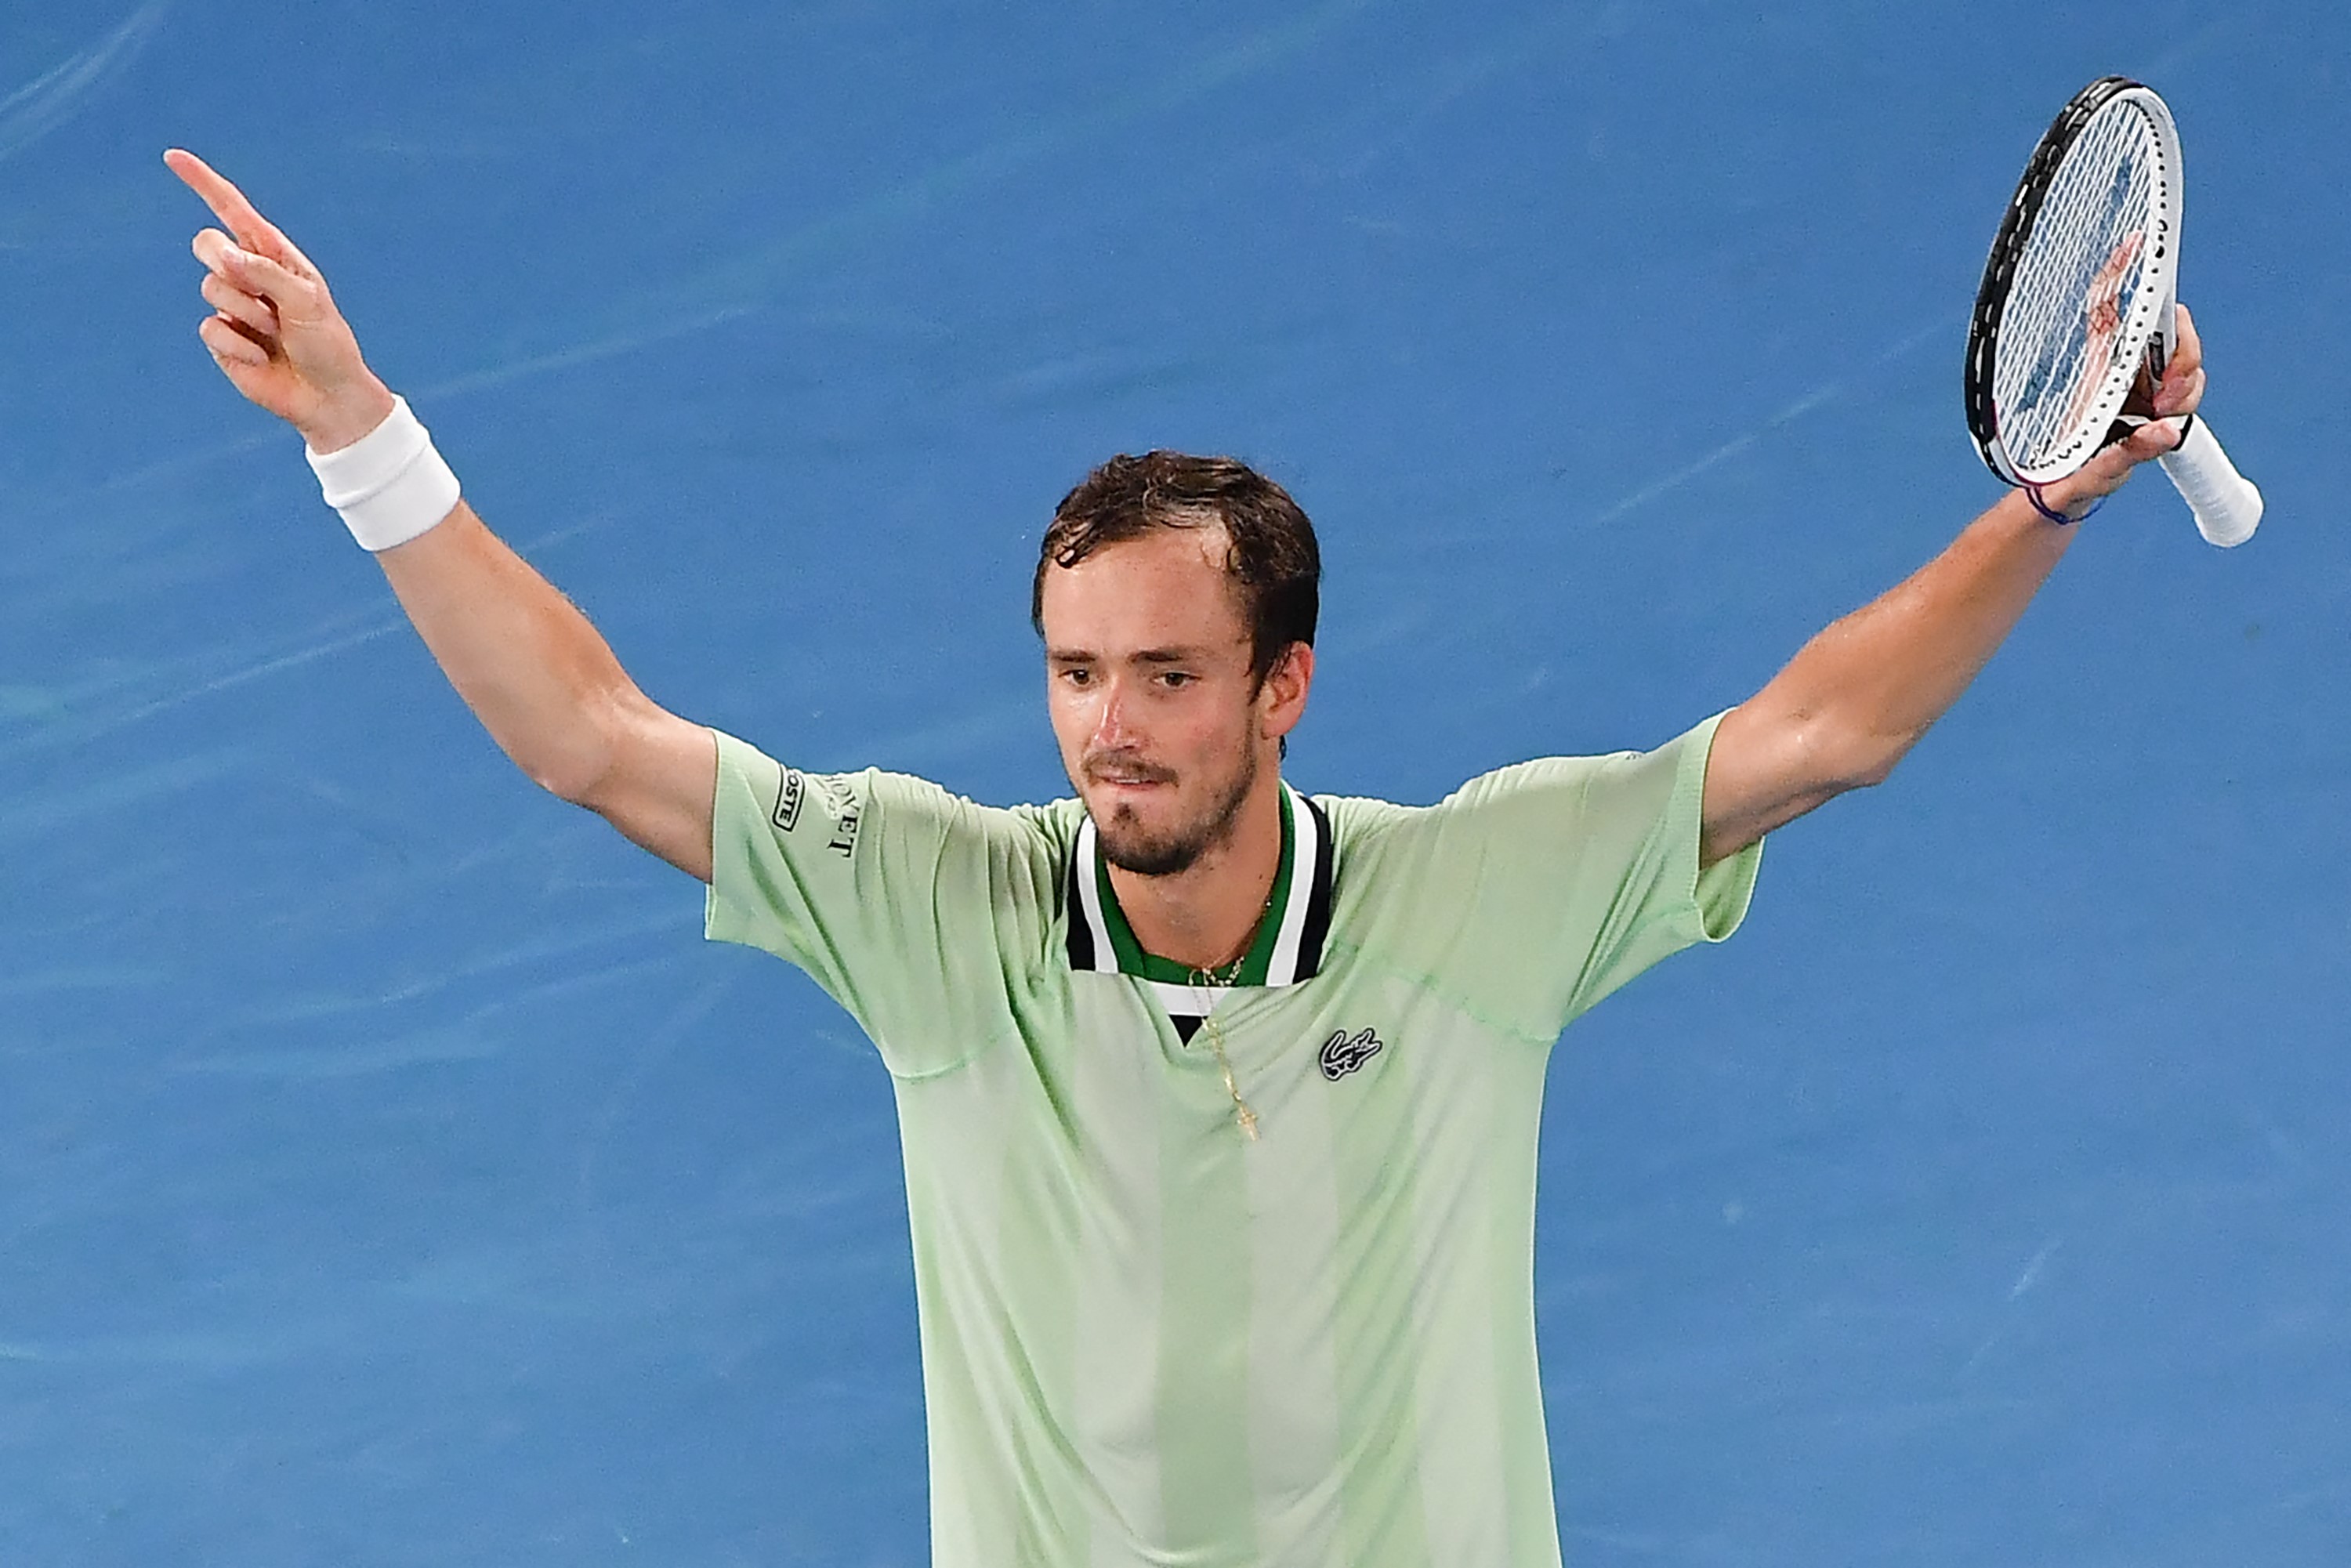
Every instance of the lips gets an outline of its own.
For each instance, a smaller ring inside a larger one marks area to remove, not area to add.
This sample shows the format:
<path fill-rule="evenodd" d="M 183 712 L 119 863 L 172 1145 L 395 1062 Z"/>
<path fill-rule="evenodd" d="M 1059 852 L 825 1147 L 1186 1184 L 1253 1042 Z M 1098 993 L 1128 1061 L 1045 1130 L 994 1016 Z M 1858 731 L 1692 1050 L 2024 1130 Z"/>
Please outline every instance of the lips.
<path fill-rule="evenodd" d="M 1123 788 L 1136 788 L 1172 783 L 1175 776 L 1167 770 L 1137 764 L 1116 766 L 1089 764 L 1086 768 L 1087 779 L 1099 785 Z"/>

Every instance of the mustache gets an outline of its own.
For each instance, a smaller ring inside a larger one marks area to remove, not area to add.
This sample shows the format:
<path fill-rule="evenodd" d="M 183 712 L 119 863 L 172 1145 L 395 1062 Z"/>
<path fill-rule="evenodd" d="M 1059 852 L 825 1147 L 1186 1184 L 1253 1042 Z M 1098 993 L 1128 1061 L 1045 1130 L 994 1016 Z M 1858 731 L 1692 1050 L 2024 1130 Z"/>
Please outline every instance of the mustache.
<path fill-rule="evenodd" d="M 1115 774 L 1123 779 L 1155 783 L 1175 782 L 1176 775 L 1172 770 L 1149 763 L 1138 756 L 1129 753 L 1097 753 L 1082 758 L 1081 770 L 1089 780 L 1101 781 L 1106 775 Z"/>

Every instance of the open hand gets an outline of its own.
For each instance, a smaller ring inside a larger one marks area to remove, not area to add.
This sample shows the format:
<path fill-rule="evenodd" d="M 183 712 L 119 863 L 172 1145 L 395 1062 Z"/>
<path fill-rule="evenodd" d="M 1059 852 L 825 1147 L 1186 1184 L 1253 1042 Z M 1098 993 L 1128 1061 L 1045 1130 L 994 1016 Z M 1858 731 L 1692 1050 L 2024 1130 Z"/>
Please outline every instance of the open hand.
<path fill-rule="evenodd" d="M 326 453 L 351 444 L 374 428 L 392 410 L 393 397 L 365 364 L 354 334 L 340 314 L 319 271 L 278 229 L 261 215 L 237 188 L 189 152 L 174 149 L 164 153 L 166 165 L 205 202 L 226 230 L 207 227 L 194 237 L 193 252 L 207 271 L 201 292 L 215 312 L 199 326 L 200 338 L 224 373 L 248 400 L 293 424 L 314 452 Z"/>

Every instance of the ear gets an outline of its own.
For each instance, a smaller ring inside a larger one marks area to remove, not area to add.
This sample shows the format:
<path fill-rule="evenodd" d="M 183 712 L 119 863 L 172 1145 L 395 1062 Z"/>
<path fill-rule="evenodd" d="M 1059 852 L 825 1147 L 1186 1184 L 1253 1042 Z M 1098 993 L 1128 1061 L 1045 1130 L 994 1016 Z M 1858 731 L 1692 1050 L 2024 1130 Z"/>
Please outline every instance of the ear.
<path fill-rule="evenodd" d="M 1314 667 L 1313 649 L 1305 643 L 1292 643 L 1276 662 L 1261 684 L 1257 697 L 1261 736 L 1269 740 L 1284 737 L 1301 720 L 1308 700 Z"/>

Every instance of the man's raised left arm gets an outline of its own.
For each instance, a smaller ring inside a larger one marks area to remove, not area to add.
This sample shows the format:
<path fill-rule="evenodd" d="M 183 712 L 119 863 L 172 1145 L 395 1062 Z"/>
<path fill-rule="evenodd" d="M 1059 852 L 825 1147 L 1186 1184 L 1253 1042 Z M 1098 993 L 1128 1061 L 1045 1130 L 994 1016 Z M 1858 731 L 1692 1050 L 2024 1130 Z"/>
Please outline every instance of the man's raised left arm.
<path fill-rule="evenodd" d="M 2043 517 L 2023 492 L 2016 489 L 1974 521 L 1942 553 L 1895 589 L 1819 632 L 1761 692 L 1726 716 L 1716 733 L 1704 784 L 1701 864 L 1713 864 L 1845 790 L 1880 782 L 1962 693 L 2001 643 L 2070 544 L 2074 529 Z M 2138 465 L 2175 448 L 2205 389 L 2199 342 L 2185 308 L 2179 310 L 2177 346 L 2148 411 L 2160 417 L 2100 454 L 2074 476 L 2041 488 L 2044 505 L 2075 516 L 2122 484 Z"/>

